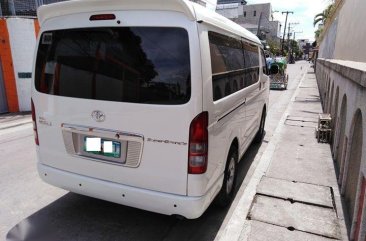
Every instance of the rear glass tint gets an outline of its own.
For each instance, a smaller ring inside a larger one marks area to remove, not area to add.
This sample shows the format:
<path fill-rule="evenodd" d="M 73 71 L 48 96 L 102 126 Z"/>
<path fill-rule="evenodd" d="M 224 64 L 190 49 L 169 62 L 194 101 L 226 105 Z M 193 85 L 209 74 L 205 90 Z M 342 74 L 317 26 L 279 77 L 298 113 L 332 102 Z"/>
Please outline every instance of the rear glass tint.
<path fill-rule="evenodd" d="M 35 86 L 37 90 L 43 93 L 60 96 L 89 99 L 123 102 L 171 105 L 189 102 L 191 92 L 190 60 L 188 34 L 186 30 L 181 28 L 161 27 L 121 27 L 117 28 L 95 28 L 49 31 L 42 34 L 40 41 L 37 55 L 35 77 Z"/>

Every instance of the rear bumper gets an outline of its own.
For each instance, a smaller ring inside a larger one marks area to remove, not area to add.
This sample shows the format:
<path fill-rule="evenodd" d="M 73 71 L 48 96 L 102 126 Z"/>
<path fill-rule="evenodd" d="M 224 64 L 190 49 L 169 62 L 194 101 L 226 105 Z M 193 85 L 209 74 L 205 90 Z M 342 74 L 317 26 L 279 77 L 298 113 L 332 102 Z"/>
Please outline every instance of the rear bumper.
<path fill-rule="evenodd" d="M 208 195 L 197 197 L 192 197 L 170 194 L 132 187 L 89 177 L 53 168 L 38 162 L 38 171 L 42 180 L 50 184 L 72 192 L 116 203 L 162 214 L 169 215 L 181 215 L 189 219 L 194 219 L 200 217 L 210 204 L 213 196 L 212 192 L 208 192 Z"/>

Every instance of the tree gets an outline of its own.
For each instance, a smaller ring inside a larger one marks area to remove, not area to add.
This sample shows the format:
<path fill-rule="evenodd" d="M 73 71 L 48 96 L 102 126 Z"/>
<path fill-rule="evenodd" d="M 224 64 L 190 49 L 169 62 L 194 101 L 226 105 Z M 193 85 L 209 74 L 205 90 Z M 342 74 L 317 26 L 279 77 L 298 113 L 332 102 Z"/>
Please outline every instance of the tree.
<path fill-rule="evenodd" d="M 297 41 L 291 39 L 289 43 L 290 45 L 290 51 L 291 55 L 295 57 L 296 58 L 300 58 L 303 54 L 302 50 L 301 50 Z"/>
<path fill-rule="evenodd" d="M 281 48 L 279 43 L 273 40 L 267 40 L 267 43 L 269 47 L 269 51 L 276 56 L 279 55 L 280 55 L 281 51 Z"/>
<path fill-rule="evenodd" d="M 318 40 L 323 30 L 322 28 L 315 31 L 315 39 Z"/>
<path fill-rule="evenodd" d="M 333 3 L 329 5 L 328 6 L 323 12 L 316 15 L 315 14 L 313 25 L 314 23 L 314 26 L 319 23 L 325 24 L 326 22 L 332 14 L 334 9 L 334 3 Z"/>

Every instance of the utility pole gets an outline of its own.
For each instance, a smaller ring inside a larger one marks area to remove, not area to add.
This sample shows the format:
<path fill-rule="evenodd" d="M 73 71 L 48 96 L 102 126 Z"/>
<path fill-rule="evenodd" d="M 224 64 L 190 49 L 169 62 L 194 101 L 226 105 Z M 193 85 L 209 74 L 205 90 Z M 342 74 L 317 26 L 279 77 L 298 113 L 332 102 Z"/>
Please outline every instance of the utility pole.
<path fill-rule="evenodd" d="M 289 23 L 288 30 L 287 46 L 289 55 L 289 59 L 291 59 L 292 55 L 292 47 L 290 43 L 291 25 L 296 25 L 300 23 Z"/>
<path fill-rule="evenodd" d="M 296 41 L 296 33 L 303 33 L 303 31 L 299 32 L 295 32 L 294 30 L 293 35 L 294 33 L 293 40 Z M 292 55 L 291 53 L 292 57 L 294 53 L 292 49 Z M 298 43 L 297 44 L 299 47 Z"/>
<path fill-rule="evenodd" d="M 281 50 L 282 54 L 284 54 L 284 43 L 286 34 L 286 30 L 288 15 L 289 13 L 293 14 L 295 12 L 289 11 L 286 11 L 281 13 L 284 14 L 284 13 L 286 14 L 286 18 L 285 23 L 283 36 Z"/>
<path fill-rule="evenodd" d="M 261 35 L 260 32 L 260 28 L 262 17 L 262 12 L 260 12 L 259 20 L 258 25 L 257 32 L 257 36 L 260 40 L 261 39 L 260 36 Z"/>

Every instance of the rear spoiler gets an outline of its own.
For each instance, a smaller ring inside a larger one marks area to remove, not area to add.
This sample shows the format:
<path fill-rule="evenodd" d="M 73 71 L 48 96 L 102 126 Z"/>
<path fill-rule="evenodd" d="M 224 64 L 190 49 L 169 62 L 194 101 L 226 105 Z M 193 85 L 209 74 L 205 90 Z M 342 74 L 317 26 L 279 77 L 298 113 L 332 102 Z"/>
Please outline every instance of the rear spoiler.
<path fill-rule="evenodd" d="M 97 12 L 110 12 L 122 10 L 150 10 L 173 11 L 180 12 L 184 14 L 191 20 L 196 20 L 196 17 L 192 3 L 187 0 L 122 0 L 72 0 L 74 1 L 69 1 L 54 3 L 55 4 L 43 5 L 37 9 L 37 13 L 38 19 L 41 26 L 47 20 L 51 18 L 63 16 L 80 13 Z"/>

